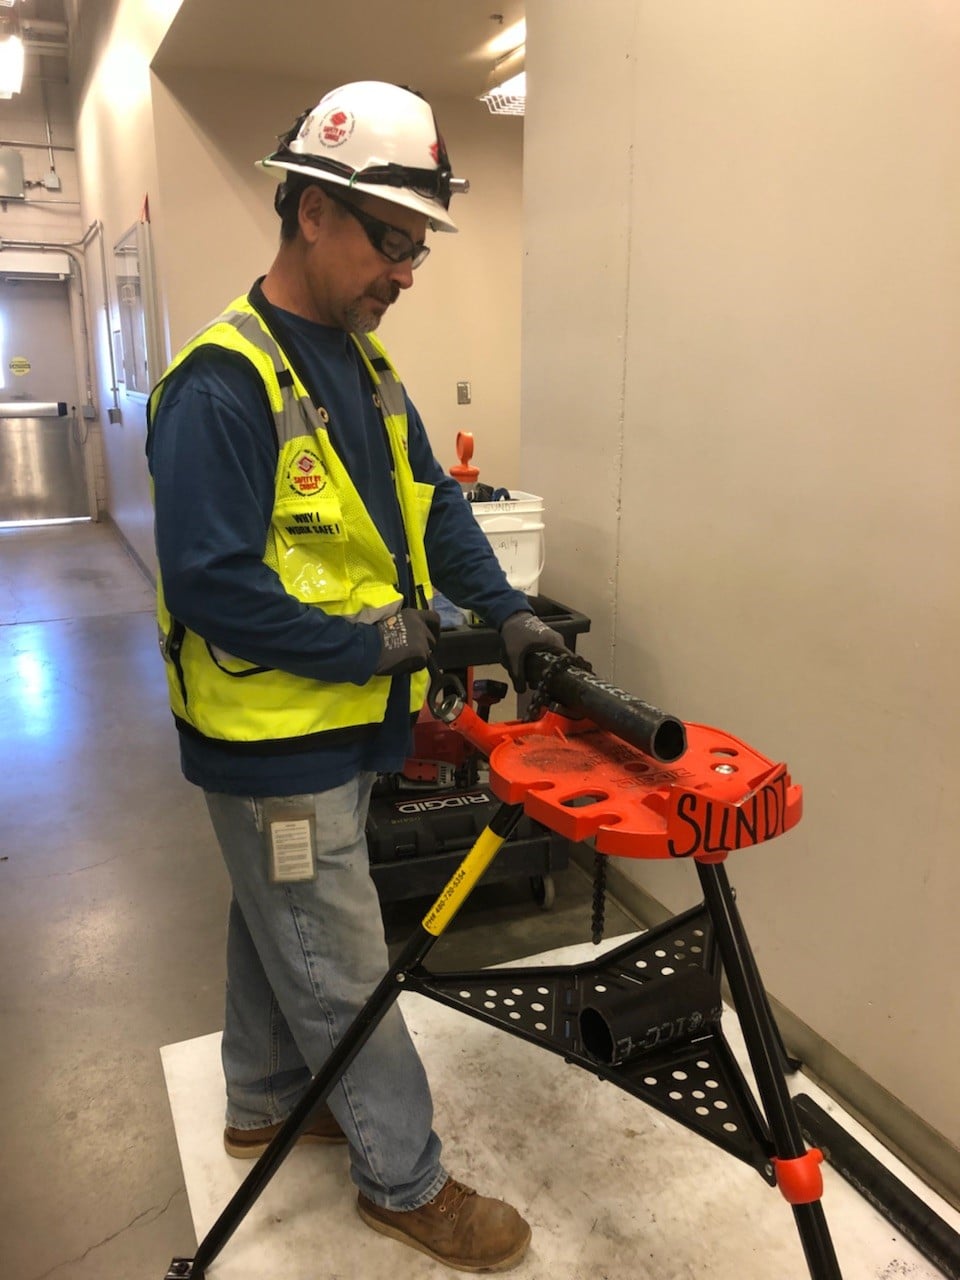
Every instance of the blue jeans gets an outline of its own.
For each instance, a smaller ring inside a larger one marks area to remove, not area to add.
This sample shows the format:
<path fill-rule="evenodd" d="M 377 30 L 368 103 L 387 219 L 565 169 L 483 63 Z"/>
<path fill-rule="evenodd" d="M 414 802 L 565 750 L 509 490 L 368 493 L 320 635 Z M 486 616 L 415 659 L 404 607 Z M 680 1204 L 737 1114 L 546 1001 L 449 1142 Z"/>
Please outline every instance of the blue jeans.
<path fill-rule="evenodd" d="M 308 882 L 271 883 L 262 799 L 206 792 L 207 804 L 233 886 L 227 945 L 227 991 L 222 1056 L 227 1092 L 227 1124 L 245 1130 L 284 1120 L 389 967 L 378 895 L 370 874 L 364 828 L 374 775 L 367 773 L 329 791 L 271 802 L 313 806 L 316 826 L 316 876 Z M 398 1211 L 418 1208 L 437 1195 L 447 1177 L 440 1163 L 441 1142 L 432 1129 L 433 1107 L 425 1071 L 395 1003 L 329 1095 L 328 1103 L 349 1141 L 352 1181 L 375 1203 Z"/>

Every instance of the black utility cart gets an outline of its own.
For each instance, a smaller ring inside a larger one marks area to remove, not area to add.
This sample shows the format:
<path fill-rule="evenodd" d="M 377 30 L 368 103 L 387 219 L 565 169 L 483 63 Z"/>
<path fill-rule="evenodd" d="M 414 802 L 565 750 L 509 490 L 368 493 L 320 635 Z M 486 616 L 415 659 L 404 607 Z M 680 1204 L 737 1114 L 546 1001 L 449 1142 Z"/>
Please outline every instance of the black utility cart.
<path fill-rule="evenodd" d="M 425 712 L 415 726 L 413 754 L 401 774 L 381 778 L 374 790 L 366 828 L 372 875 L 382 902 L 433 896 L 442 888 L 499 806 L 486 784 L 483 759 L 460 735 Z M 568 841 L 525 816 L 485 877 L 487 881 L 528 877 L 534 899 L 546 910 L 552 906 L 555 894 L 553 874 L 568 865 Z M 480 714 L 486 718 L 492 706 L 509 692 L 506 682 L 474 679 L 474 669 L 501 663 L 499 634 L 490 627 L 466 625 L 443 631 L 435 654 L 440 669 L 459 675 Z M 578 636 L 590 630 L 590 618 L 546 596 L 530 596 L 528 600 L 536 615 L 564 637 L 575 651 Z"/>

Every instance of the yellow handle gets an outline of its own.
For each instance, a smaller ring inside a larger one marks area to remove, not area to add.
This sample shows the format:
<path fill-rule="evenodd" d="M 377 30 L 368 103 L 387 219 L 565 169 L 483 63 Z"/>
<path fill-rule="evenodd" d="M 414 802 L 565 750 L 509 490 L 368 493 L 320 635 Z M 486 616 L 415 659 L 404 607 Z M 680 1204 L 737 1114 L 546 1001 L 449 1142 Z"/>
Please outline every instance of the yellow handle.
<path fill-rule="evenodd" d="M 437 938 L 442 934 L 502 846 L 506 837 L 498 835 L 488 826 L 478 837 L 472 848 L 458 867 L 429 912 L 422 921 L 422 927 Z"/>

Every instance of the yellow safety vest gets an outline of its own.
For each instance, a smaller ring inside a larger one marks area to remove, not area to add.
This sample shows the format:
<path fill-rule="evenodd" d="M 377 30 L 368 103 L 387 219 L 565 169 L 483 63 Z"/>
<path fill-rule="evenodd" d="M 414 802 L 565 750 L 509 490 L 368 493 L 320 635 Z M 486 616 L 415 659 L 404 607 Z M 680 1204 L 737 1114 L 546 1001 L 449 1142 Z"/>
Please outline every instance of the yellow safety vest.
<path fill-rule="evenodd" d="M 327 410 L 318 408 L 250 299 L 241 297 L 180 350 L 149 397 L 148 421 L 152 423 L 170 375 L 191 353 L 208 344 L 245 356 L 262 380 L 273 415 L 278 443 L 274 506 L 262 560 L 277 574 L 285 590 L 305 604 L 353 621 L 371 623 L 397 612 L 403 603 L 393 559 L 329 437 Z M 173 713 L 179 728 L 236 749 L 265 753 L 307 749 L 318 744 L 317 735 L 383 721 L 392 678 L 374 675 L 364 686 L 319 681 L 255 665 L 221 651 L 170 615 L 164 600 L 162 577 L 158 577 L 157 614 Z M 435 487 L 414 480 L 407 454 L 407 419 L 401 381 L 380 343 L 370 335 L 352 334 L 370 377 L 375 402 L 382 414 L 392 455 L 395 485 L 408 547 L 410 567 L 418 602 L 433 597 L 423 539 Z M 415 715 L 423 705 L 429 676 L 421 671 L 410 678 L 410 712 Z"/>

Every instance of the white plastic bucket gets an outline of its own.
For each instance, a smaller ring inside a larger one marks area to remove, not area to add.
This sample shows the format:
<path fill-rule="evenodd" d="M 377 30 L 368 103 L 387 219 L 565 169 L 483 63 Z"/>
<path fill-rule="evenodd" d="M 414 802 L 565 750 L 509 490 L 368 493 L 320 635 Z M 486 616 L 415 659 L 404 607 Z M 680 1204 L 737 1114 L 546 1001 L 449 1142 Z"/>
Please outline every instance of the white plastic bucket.
<path fill-rule="evenodd" d="M 539 579 L 544 566 L 545 544 L 544 540 L 543 501 L 539 496 L 512 489 L 510 500 L 470 503 L 472 509 L 512 587 L 529 595 L 538 595 Z"/>

